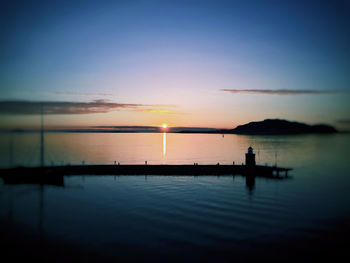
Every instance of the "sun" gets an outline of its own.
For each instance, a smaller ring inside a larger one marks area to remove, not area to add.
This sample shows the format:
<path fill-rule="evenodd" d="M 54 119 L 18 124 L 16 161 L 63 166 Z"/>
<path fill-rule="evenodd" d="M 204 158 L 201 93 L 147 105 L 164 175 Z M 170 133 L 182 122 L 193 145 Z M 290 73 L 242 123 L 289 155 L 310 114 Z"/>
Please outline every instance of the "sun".
<path fill-rule="evenodd" d="M 168 127 L 167 124 L 162 124 L 162 127 L 165 129 Z"/>

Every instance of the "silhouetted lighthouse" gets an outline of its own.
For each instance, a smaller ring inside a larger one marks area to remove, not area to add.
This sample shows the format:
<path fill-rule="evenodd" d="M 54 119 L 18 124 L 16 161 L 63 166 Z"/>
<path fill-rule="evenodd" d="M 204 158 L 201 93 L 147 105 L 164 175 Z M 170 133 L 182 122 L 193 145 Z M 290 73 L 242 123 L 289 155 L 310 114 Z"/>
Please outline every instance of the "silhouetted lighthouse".
<path fill-rule="evenodd" d="M 246 153 L 246 166 L 251 166 L 251 167 L 256 165 L 255 158 L 255 154 L 253 152 L 253 148 L 251 147 L 248 148 L 248 153 Z"/>

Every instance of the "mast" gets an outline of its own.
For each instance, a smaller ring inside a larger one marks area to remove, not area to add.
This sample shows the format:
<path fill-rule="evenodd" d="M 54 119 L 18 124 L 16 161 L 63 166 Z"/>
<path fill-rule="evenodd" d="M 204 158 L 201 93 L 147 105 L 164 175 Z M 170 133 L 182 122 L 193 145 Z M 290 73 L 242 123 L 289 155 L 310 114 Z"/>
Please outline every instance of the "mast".
<path fill-rule="evenodd" d="M 40 166 L 43 167 L 44 165 L 44 122 L 43 103 L 41 103 L 41 122 L 40 139 Z"/>
<path fill-rule="evenodd" d="M 275 151 L 275 165 L 277 168 L 277 151 Z"/>
<path fill-rule="evenodd" d="M 14 145 L 13 140 L 13 132 L 15 131 L 11 131 L 10 136 L 10 154 L 9 158 L 10 162 L 10 167 L 13 167 L 13 143 Z"/>

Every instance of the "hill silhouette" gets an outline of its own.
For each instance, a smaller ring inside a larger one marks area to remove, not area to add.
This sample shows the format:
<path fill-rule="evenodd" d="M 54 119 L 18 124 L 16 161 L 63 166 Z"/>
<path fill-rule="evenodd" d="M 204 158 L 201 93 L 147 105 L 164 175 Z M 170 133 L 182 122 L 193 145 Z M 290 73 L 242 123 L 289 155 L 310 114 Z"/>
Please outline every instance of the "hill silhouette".
<path fill-rule="evenodd" d="M 322 124 L 314 125 L 309 125 L 304 123 L 287 121 L 288 120 L 274 119 L 266 119 L 263 121 L 255 122 L 251 122 L 247 124 L 237 126 L 235 129 L 230 130 L 230 133 L 238 134 L 257 135 L 269 135 L 292 134 L 296 134 L 317 133 L 334 133 L 338 131 L 335 128 L 329 125 Z"/>

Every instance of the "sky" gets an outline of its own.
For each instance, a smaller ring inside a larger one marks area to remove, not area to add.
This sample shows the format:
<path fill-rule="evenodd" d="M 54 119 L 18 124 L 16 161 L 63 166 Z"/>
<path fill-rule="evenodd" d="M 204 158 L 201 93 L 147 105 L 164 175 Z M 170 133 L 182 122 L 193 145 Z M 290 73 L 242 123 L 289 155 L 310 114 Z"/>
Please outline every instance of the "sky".
<path fill-rule="evenodd" d="M 257 121 L 269 118 L 278 118 L 309 123 L 328 123 L 342 130 L 350 130 L 350 1 L 271 1 L 197 1 L 193 0 L 181 1 L 88 1 L 58 1 L 12 1 L 0 2 L 0 129 L 31 128 L 40 126 L 40 109 L 43 104 L 45 116 L 45 124 L 49 127 L 71 127 L 147 125 L 156 126 L 166 123 L 170 126 L 229 128 L 252 121 Z"/>

